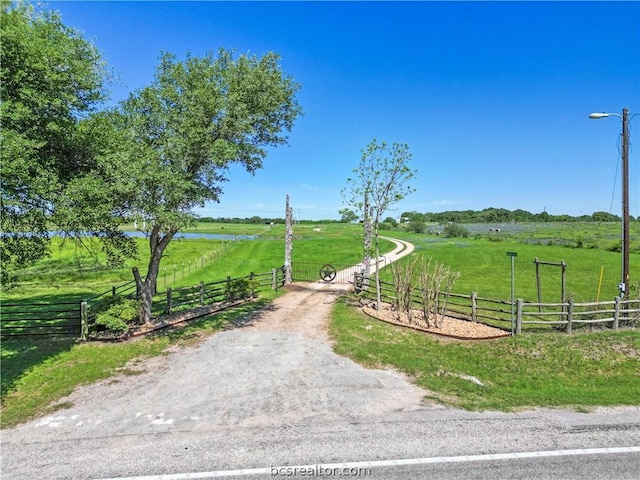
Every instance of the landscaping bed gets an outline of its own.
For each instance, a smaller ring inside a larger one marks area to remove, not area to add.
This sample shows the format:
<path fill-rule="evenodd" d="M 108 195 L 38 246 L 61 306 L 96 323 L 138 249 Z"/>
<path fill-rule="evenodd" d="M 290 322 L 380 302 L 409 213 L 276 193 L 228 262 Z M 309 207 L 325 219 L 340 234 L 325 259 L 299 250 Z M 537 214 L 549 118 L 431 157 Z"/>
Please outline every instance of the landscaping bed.
<path fill-rule="evenodd" d="M 457 319 L 452 317 L 445 316 L 438 327 L 433 326 L 433 318 L 431 321 L 431 327 L 427 325 L 423 312 L 414 309 L 410 317 L 406 312 L 398 312 L 389 304 L 382 304 L 380 310 L 367 306 L 363 306 L 363 312 L 370 316 L 382 321 L 424 332 L 452 338 L 467 340 L 482 340 L 508 337 L 509 333 L 503 330 L 483 324 L 475 322 Z"/>

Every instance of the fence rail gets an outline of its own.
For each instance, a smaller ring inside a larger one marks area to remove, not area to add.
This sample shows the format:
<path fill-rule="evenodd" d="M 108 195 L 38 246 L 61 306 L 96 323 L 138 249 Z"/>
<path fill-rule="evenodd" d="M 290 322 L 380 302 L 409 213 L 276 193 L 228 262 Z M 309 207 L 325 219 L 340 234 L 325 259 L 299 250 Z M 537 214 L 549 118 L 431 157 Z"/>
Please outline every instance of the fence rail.
<path fill-rule="evenodd" d="M 540 330 L 563 330 L 570 334 L 574 329 L 592 327 L 598 324 L 605 324 L 616 330 L 621 326 L 636 326 L 640 321 L 640 299 L 625 300 L 617 296 L 613 301 L 576 303 L 571 300 L 560 303 L 542 303 L 526 302 L 522 299 L 517 299 L 513 304 L 509 301 L 499 300 L 480 297 L 473 291 L 471 295 L 449 294 L 446 300 L 446 314 L 451 317 L 483 323 L 507 330 L 511 329 L 515 335 L 525 330 L 529 331 Z M 355 274 L 355 291 L 360 291 L 362 296 L 375 301 L 376 295 L 373 282 L 367 282 L 361 274 Z M 386 303 L 394 303 L 397 298 L 394 283 L 381 281 L 381 299 Z M 414 288 L 412 295 L 412 305 L 419 309 L 421 299 Z"/>
<path fill-rule="evenodd" d="M 0 337 L 32 335 L 67 335 L 80 336 L 81 308 L 79 302 L 63 302 L 54 304 L 44 303 L 23 304 L 17 303 L 2 303 L 2 314 L 0 318 Z"/>

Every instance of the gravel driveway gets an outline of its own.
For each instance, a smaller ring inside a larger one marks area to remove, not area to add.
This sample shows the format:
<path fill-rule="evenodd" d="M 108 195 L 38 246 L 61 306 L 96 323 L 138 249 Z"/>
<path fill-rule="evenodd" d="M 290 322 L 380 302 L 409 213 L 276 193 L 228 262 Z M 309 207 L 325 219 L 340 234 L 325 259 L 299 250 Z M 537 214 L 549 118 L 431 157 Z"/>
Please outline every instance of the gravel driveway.
<path fill-rule="evenodd" d="M 72 402 L 72 407 L 5 432 L 4 441 L 43 441 L 63 435 L 67 438 L 153 433 L 205 429 L 227 425 L 260 426 L 289 424 L 303 420 L 320 422 L 327 419 L 346 418 L 354 419 L 396 411 L 414 410 L 423 407 L 421 400 L 425 392 L 411 384 L 399 373 L 388 370 L 370 370 L 334 353 L 327 332 L 330 310 L 338 295 L 350 285 L 317 282 L 290 286 L 288 293 L 276 300 L 243 327 L 214 334 L 196 347 L 176 347 L 167 355 L 153 358 L 131 368 L 145 373 L 137 375 L 121 376 L 78 389 L 62 402 Z M 404 242 L 397 242 L 397 248 L 386 256 L 387 263 L 409 253 L 414 248 Z"/>

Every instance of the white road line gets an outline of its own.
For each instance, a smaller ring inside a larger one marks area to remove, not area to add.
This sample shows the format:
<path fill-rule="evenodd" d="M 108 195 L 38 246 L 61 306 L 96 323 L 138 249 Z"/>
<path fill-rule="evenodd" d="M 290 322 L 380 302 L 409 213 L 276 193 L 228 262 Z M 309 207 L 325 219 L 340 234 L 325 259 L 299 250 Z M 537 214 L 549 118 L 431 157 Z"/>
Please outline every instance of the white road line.
<path fill-rule="evenodd" d="M 270 475 L 274 470 L 286 468 L 290 471 L 297 470 L 333 471 L 340 470 L 402 466 L 483 461 L 520 459 L 565 456 L 640 453 L 640 445 L 630 447 L 618 447 L 543 451 L 459 456 L 370 461 L 291 466 L 277 466 L 262 468 L 232 470 L 144 476 L 103 478 L 98 480 L 184 480 L 257 475 Z"/>

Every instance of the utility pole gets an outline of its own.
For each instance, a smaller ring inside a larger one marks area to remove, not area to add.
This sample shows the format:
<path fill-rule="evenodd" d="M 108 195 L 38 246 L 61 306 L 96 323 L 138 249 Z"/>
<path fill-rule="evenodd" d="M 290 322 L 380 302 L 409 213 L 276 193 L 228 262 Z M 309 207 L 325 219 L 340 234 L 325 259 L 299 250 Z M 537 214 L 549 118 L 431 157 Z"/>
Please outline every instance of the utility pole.
<path fill-rule="evenodd" d="M 615 113 L 593 113 L 588 116 L 592 119 L 599 119 L 614 116 L 620 117 L 622 121 L 622 133 L 621 137 L 622 149 L 621 153 L 622 161 L 622 253 L 622 270 L 621 281 L 619 285 L 620 295 L 623 299 L 627 299 L 629 292 L 629 253 L 630 249 L 629 232 L 629 113 L 628 108 L 623 108 L 622 115 Z"/>
<path fill-rule="evenodd" d="M 622 227 L 622 273 L 621 296 L 626 299 L 629 292 L 629 252 L 630 248 L 629 225 L 629 113 L 627 108 L 623 108 L 622 117 L 622 150 L 621 154 L 622 158 Z"/>

